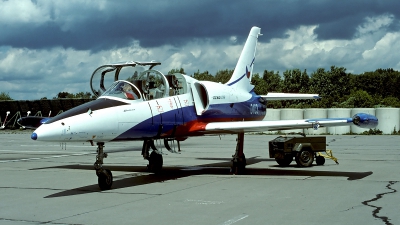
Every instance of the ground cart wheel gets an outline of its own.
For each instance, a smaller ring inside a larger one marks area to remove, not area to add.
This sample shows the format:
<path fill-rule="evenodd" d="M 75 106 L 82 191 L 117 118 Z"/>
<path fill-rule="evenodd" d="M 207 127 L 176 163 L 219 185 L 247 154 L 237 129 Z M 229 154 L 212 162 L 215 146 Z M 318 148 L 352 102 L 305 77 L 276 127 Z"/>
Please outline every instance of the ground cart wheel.
<path fill-rule="evenodd" d="M 324 165 L 325 161 L 325 158 L 322 156 L 317 156 L 316 159 L 316 164 L 319 165 Z"/>
<path fill-rule="evenodd" d="M 314 154 L 311 150 L 307 149 L 303 149 L 297 154 L 295 158 L 296 160 L 297 165 L 301 167 L 307 167 L 311 166 L 314 160 Z"/>
<path fill-rule="evenodd" d="M 284 159 L 275 158 L 275 160 L 280 166 L 285 167 L 290 165 L 290 164 L 293 160 L 293 156 L 291 155 L 286 155 L 285 154 Z"/>

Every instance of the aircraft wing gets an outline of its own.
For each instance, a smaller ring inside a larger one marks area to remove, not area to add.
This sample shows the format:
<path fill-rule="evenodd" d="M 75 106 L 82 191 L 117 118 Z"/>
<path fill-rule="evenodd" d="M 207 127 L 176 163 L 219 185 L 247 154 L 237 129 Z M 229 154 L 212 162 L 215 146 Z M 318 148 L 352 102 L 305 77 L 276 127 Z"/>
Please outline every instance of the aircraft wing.
<path fill-rule="evenodd" d="M 291 120 L 267 121 L 245 121 L 223 122 L 213 122 L 205 124 L 204 125 L 201 130 L 206 133 L 231 133 L 252 132 L 275 131 L 279 130 L 300 129 L 310 128 L 317 129 L 320 127 L 343 126 L 355 125 L 362 128 L 375 128 L 378 124 L 378 119 L 374 116 L 369 114 L 363 113 L 357 113 L 351 118 L 321 118 L 313 119 Z"/>
<path fill-rule="evenodd" d="M 208 123 L 204 128 L 205 133 L 228 133 L 251 132 L 276 131 L 279 130 L 300 129 L 311 128 L 318 129 L 319 127 L 340 126 L 347 126 L 353 124 L 353 118 L 338 118 L 334 119 L 314 119 L 292 120 L 268 121 L 248 121 L 226 122 L 216 122 Z"/>
<path fill-rule="evenodd" d="M 307 94 L 289 93 L 269 93 L 266 95 L 261 95 L 261 97 L 266 99 L 267 100 L 289 100 L 306 99 L 320 99 L 319 95 L 317 94 Z"/>

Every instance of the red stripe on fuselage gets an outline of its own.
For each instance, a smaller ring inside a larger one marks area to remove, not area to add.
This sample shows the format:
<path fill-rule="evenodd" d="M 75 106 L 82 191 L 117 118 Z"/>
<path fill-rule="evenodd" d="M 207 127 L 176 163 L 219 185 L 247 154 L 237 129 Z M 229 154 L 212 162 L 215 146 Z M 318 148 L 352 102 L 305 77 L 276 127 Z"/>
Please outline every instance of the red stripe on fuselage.
<path fill-rule="evenodd" d="M 258 121 L 262 120 L 265 116 L 266 115 L 261 115 L 257 117 L 247 118 L 214 118 L 198 120 L 191 121 L 182 125 L 179 125 L 176 129 L 174 135 L 172 130 L 167 131 L 160 136 L 165 137 L 171 137 L 172 135 L 175 137 L 182 137 L 195 136 L 204 135 L 206 130 L 206 126 L 208 123 L 215 122 L 224 122 L 245 121 Z"/>

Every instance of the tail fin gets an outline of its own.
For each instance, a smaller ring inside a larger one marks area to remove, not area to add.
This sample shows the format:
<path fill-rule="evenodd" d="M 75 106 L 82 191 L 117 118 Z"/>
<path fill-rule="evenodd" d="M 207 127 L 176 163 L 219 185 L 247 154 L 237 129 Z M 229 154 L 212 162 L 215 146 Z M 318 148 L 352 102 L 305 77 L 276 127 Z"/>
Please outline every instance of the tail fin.
<path fill-rule="evenodd" d="M 255 87 L 251 83 L 252 74 L 255 57 L 257 41 L 258 36 L 263 34 L 260 33 L 261 29 L 257 27 L 252 27 L 248 37 L 241 54 L 238 61 L 231 78 L 226 84 L 249 92 Z"/>

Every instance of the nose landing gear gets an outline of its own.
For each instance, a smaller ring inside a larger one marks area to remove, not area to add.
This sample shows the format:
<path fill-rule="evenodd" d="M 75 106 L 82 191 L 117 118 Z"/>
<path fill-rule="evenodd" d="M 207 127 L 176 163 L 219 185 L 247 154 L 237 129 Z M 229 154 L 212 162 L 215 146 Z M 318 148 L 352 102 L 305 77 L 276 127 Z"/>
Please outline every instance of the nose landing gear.
<path fill-rule="evenodd" d="M 98 142 L 97 145 L 98 145 L 96 158 L 96 162 L 94 163 L 94 167 L 96 171 L 96 175 L 98 176 L 98 184 L 101 190 L 110 190 L 113 182 L 113 176 L 110 170 L 109 169 L 105 169 L 102 167 L 103 163 L 103 159 L 107 157 L 107 153 L 103 153 L 104 146 L 104 142 Z"/>

